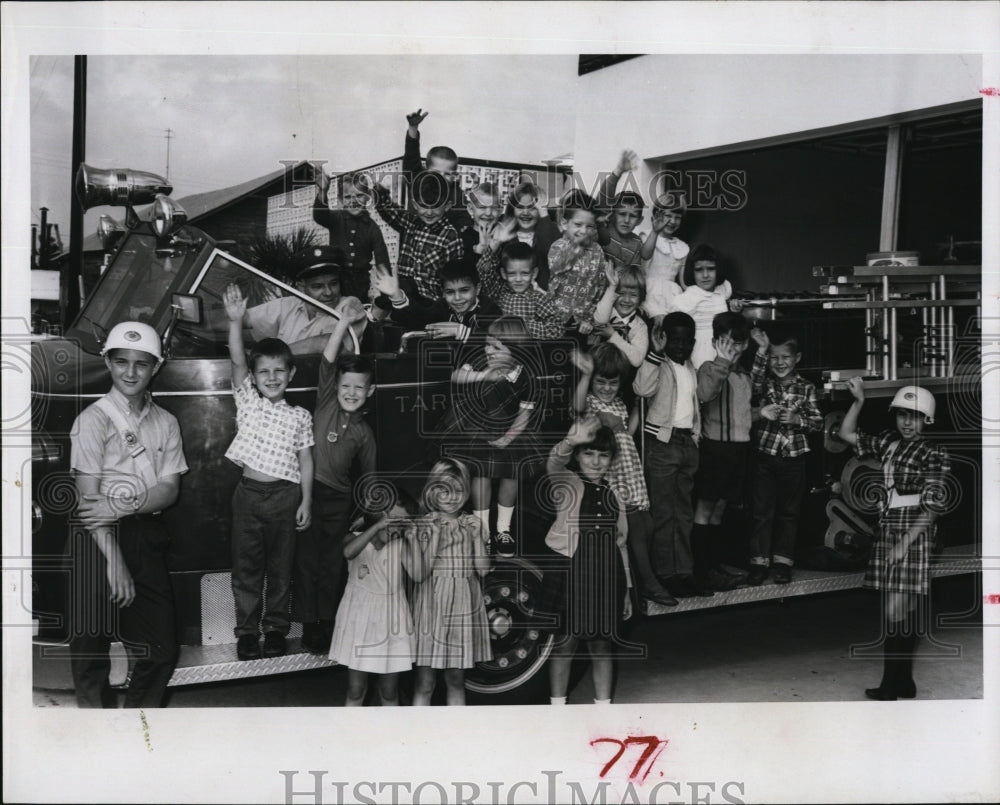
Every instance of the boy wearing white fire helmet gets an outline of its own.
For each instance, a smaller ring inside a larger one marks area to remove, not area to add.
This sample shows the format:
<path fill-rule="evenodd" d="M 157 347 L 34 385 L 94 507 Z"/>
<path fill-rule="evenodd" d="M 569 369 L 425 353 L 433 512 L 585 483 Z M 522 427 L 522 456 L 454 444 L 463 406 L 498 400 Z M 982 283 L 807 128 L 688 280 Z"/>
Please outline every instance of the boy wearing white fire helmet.
<path fill-rule="evenodd" d="M 72 622 L 71 664 L 79 707 L 116 707 L 116 700 L 109 684 L 110 661 L 108 652 L 112 638 L 121 640 L 137 657 L 124 703 L 126 707 L 160 707 L 178 655 L 172 594 L 166 561 L 168 533 L 160 513 L 177 500 L 181 474 L 187 471 L 177 419 L 152 401 L 148 386 L 163 362 L 159 334 L 147 324 L 129 321 L 116 325 L 109 333 L 101 353 L 111 374 L 112 389 L 79 415 L 72 429 L 71 465 L 79 498 L 76 520 L 82 528 L 73 529 L 74 584 L 71 605 L 77 610 Z"/>
<path fill-rule="evenodd" d="M 875 458 L 881 463 L 885 495 L 880 495 L 881 505 L 880 529 L 864 579 L 864 586 L 883 591 L 884 657 L 883 675 L 879 687 L 865 690 L 867 698 L 885 701 L 916 697 L 912 665 L 920 628 L 926 624 L 929 583 L 929 560 L 937 518 L 949 502 L 944 492 L 943 478 L 950 470 L 947 452 L 923 439 L 923 429 L 934 422 L 935 400 L 929 390 L 916 386 L 907 386 L 898 390 L 889 407 L 895 418 L 895 428 L 874 437 L 858 429 L 857 422 L 865 397 L 863 380 L 852 378 L 846 382 L 854 400 L 840 428 L 840 438 L 855 447 L 858 456 Z"/>

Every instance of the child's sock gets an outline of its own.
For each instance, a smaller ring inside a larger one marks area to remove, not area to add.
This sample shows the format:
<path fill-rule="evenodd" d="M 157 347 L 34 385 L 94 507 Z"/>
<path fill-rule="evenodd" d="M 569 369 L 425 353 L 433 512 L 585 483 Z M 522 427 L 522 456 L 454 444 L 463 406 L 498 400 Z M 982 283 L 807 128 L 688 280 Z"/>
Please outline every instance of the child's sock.
<path fill-rule="evenodd" d="M 484 510 L 473 510 L 473 515 L 479 518 L 482 522 L 484 526 L 484 531 L 488 534 L 490 533 L 489 528 L 489 508 Z"/>
<path fill-rule="evenodd" d="M 510 531 L 514 507 L 503 506 L 498 504 L 497 511 L 497 532 L 501 533 Z"/>
<path fill-rule="evenodd" d="M 593 701 L 595 705 L 611 705 L 611 699 L 596 699 L 596 697 Z"/>
<path fill-rule="evenodd" d="M 566 695 L 561 697 L 550 697 L 550 705 L 566 705 L 567 699 Z"/>

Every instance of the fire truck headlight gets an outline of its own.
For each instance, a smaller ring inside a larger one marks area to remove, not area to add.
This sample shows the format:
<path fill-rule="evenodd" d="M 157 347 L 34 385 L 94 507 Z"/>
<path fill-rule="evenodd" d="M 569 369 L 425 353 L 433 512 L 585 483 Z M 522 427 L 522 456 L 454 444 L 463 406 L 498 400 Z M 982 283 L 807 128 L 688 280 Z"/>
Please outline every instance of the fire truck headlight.
<path fill-rule="evenodd" d="M 187 220 L 187 214 L 179 204 L 164 194 L 158 194 L 153 205 L 152 216 L 152 226 L 158 238 L 164 238 Z"/>
<path fill-rule="evenodd" d="M 113 248 L 124 231 L 118 222 L 109 215 L 101 215 L 97 229 L 97 233 L 101 240 L 103 249 L 108 252 Z"/>

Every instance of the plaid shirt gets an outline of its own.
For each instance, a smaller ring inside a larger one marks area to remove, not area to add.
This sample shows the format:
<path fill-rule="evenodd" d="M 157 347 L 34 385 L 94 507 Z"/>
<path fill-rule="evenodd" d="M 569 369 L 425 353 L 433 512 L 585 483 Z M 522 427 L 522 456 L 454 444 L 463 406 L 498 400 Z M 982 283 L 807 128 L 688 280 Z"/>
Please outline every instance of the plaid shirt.
<path fill-rule="evenodd" d="M 599 230 L 599 242 L 606 256 L 611 259 L 616 269 L 628 266 L 641 267 L 640 253 L 643 241 L 637 234 L 631 233 L 623 236 L 612 226 L 601 226 Z"/>
<path fill-rule="evenodd" d="M 593 323 L 594 310 L 608 284 L 604 272 L 604 252 L 596 243 L 589 245 L 577 259 L 570 259 L 571 244 L 563 237 L 552 243 L 549 254 L 549 290 L 555 302 L 557 312 L 563 325 L 574 317 L 579 322 Z"/>
<path fill-rule="evenodd" d="M 761 418 L 759 423 L 757 448 L 760 452 L 782 458 L 795 458 L 809 452 L 807 433 L 811 431 L 821 431 L 823 427 L 823 418 L 818 409 L 815 386 L 797 374 L 793 374 L 785 386 L 775 378 L 768 376 L 754 378 L 753 392 L 759 399 L 758 405 L 762 407 L 774 403 L 799 415 L 802 421 L 798 425 L 786 424 Z"/>
<path fill-rule="evenodd" d="M 462 240 L 454 227 L 443 218 L 430 226 L 426 225 L 420 217 L 399 207 L 392 202 L 387 191 L 380 189 L 376 192 L 375 208 L 386 222 L 400 233 L 399 259 L 397 264 L 399 276 L 413 278 L 420 294 L 430 300 L 437 299 L 441 293 L 441 270 L 445 264 L 463 257 Z"/>
<path fill-rule="evenodd" d="M 501 277 L 499 271 L 499 257 L 488 249 L 481 257 L 477 266 L 482 286 L 487 294 L 498 306 L 503 315 L 518 316 L 524 320 L 527 331 L 532 337 L 542 339 L 553 339 L 560 338 L 564 331 L 551 295 L 532 286 L 522 293 L 515 293 Z"/>

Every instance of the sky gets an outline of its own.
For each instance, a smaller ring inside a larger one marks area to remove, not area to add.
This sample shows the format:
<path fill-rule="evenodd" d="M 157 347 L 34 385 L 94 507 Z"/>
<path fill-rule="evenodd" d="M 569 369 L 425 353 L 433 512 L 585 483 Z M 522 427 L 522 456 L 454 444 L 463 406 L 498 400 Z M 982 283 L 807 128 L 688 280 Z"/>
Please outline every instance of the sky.
<path fill-rule="evenodd" d="M 442 143 L 469 157 L 538 163 L 573 151 L 577 56 L 219 56 L 92 56 L 88 57 L 86 163 L 97 168 L 129 168 L 167 174 L 167 129 L 171 129 L 169 174 L 175 198 L 237 184 L 281 168 L 281 160 L 327 159 L 329 172 L 357 168 L 401 155 L 407 113 L 422 108 L 430 113 L 421 127 L 423 149 Z M 73 97 L 73 57 L 33 56 L 30 61 L 31 222 L 39 223 L 39 207 L 49 207 L 48 221 L 57 222 L 68 246 Z M 97 213 L 87 215 L 86 233 L 95 227 Z"/>

